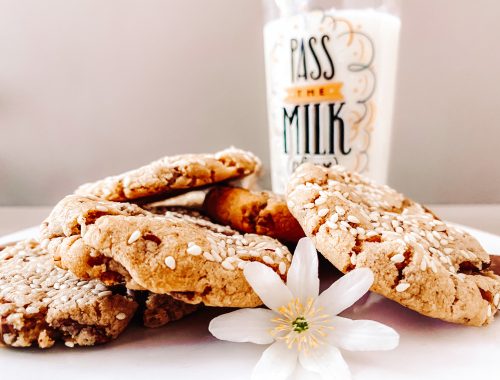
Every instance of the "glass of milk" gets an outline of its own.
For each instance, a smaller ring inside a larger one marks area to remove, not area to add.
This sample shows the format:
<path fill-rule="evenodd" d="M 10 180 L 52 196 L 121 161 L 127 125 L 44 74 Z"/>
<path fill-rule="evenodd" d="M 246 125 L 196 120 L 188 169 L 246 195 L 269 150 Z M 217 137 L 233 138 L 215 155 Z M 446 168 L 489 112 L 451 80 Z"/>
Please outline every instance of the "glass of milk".
<path fill-rule="evenodd" d="M 398 15 L 398 0 L 264 0 L 268 20 L 264 28 L 264 37 L 272 178 L 273 190 L 278 193 L 284 193 L 289 176 L 300 163 L 309 162 L 329 166 L 339 164 L 364 174 L 381 183 L 386 183 L 388 171 L 400 23 Z"/>

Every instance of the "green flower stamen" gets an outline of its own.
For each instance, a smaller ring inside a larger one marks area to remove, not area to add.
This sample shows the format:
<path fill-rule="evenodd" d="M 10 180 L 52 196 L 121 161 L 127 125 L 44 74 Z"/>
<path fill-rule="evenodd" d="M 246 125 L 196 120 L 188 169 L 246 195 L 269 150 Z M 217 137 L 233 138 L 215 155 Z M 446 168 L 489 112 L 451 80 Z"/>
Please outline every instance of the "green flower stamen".
<path fill-rule="evenodd" d="M 308 323 L 305 319 L 304 317 L 298 317 L 292 322 L 293 330 L 294 331 L 300 333 L 301 333 L 309 329 L 309 327 Z"/>

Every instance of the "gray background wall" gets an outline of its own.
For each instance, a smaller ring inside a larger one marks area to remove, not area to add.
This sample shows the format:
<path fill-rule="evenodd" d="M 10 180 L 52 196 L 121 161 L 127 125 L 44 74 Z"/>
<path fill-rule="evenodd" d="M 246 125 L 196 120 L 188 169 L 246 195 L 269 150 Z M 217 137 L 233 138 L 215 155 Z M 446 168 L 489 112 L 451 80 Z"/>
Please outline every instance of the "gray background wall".
<path fill-rule="evenodd" d="M 257 0 L 187 0 L 0 0 L 0 205 L 51 204 L 83 182 L 132 168 L 166 154 L 208 151 L 234 145 L 252 150 L 267 161 L 268 154 L 261 27 L 261 3 Z M 445 203 L 500 202 L 500 95 L 500 47 L 498 43 L 500 2 L 493 0 L 403 0 L 401 52 L 390 183 L 424 202 Z"/>

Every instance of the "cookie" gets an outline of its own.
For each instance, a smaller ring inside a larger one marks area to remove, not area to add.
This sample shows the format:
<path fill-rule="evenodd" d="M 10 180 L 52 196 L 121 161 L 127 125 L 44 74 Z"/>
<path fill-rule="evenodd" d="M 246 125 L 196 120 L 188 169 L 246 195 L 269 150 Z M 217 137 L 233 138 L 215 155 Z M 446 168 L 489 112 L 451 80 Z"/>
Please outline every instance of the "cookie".
<path fill-rule="evenodd" d="M 107 342 L 117 337 L 125 328 L 133 316 L 137 305 L 131 298 L 121 294 L 116 289 L 108 288 L 98 280 L 82 281 L 71 273 L 54 266 L 51 256 L 34 241 L 25 241 L 6 248 L 0 252 L 0 340 L 3 344 L 14 347 L 24 347 L 35 346 L 46 348 L 53 346 L 56 341 L 62 341 L 68 346 L 89 346 Z"/>
<path fill-rule="evenodd" d="M 290 181 L 287 192 L 288 207 L 301 224 L 307 236 L 311 237 L 317 249 L 343 273 L 359 267 L 370 267 L 376 276 L 372 290 L 424 315 L 460 324 L 480 326 L 490 323 L 497 312 L 500 301 L 500 277 L 488 270 L 490 258 L 475 238 L 463 231 L 443 222 L 428 209 L 386 186 L 376 184 L 358 174 L 346 171 L 340 167 L 325 168 L 305 163 L 296 170 Z"/>
<path fill-rule="evenodd" d="M 151 328 L 157 328 L 178 320 L 196 311 L 200 307 L 197 305 L 188 304 L 174 298 L 167 294 L 156 294 L 145 291 L 133 291 L 134 298 L 139 301 L 141 309 L 142 322 L 144 326 Z"/>
<path fill-rule="evenodd" d="M 157 294 L 168 294 L 187 303 L 195 304 L 202 303 L 211 306 L 250 307 L 261 305 L 261 301 L 245 280 L 242 269 L 249 261 L 259 261 L 270 267 L 285 278 L 291 259 L 289 250 L 276 240 L 269 237 L 253 234 L 241 234 L 231 228 L 215 224 L 202 218 L 170 211 L 163 215 L 155 215 L 132 204 L 106 201 L 93 197 L 70 195 L 61 201 L 42 225 L 41 234 L 44 239 L 43 243 L 53 255 L 56 264 L 71 271 L 81 278 L 97 278 L 110 285 L 125 282 L 128 288 L 136 290 L 148 290 Z"/>
<path fill-rule="evenodd" d="M 290 212 L 283 197 L 269 192 L 263 192 L 251 191 L 246 189 L 226 186 L 218 186 L 211 189 L 205 198 L 203 209 L 208 216 L 218 223 L 230 226 L 239 231 L 247 233 L 253 233 L 270 236 L 286 243 L 296 244 L 300 238 L 304 237 L 304 233 L 300 225 Z"/>
<path fill-rule="evenodd" d="M 149 199 L 159 196 L 172 195 L 184 190 L 198 188 L 218 182 L 242 178 L 260 170 L 261 164 L 259 159 L 251 153 L 234 148 L 230 148 L 214 154 L 190 154 L 165 157 L 140 168 L 118 175 L 105 178 L 96 182 L 82 185 L 75 192 L 76 194 L 97 196 L 103 199 L 115 201 L 127 201 L 145 198 Z"/>

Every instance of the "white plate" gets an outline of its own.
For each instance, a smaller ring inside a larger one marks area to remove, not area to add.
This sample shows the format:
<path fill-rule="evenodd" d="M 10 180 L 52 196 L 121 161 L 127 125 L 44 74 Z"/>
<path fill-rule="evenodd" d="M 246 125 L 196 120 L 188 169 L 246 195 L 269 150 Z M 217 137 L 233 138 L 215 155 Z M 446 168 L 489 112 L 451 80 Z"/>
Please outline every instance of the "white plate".
<path fill-rule="evenodd" d="M 148 329 L 133 325 L 116 341 L 99 347 L 70 349 L 63 346 L 44 351 L 36 349 L 0 349 L 0 379 L 49 379 L 53 380 L 84 379 L 122 380 L 127 379 L 193 379 L 216 380 L 248 379 L 254 365 L 265 347 L 251 344 L 240 344 L 217 341 L 207 331 L 208 321 L 222 311 L 205 309 L 180 321 L 158 329 Z M 356 379 L 369 380 L 410 379 L 463 379 L 500 378 L 496 364 L 500 357 L 500 320 L 495 321 L 491 326 L 481 328 L 467 327 L 447 323 L 425 317 L 372 293 L 343 314 L 356 319 L 374 319 L 393 327 L 401 334 L 401 344 L 395 351 L 387 352 L 343 353 Z M 480 231 L 463 227 L 479 239 L 488 251 L 500 253 L 500 237 Z M 328 264 L 321 269 L 329 272 Z"/>

